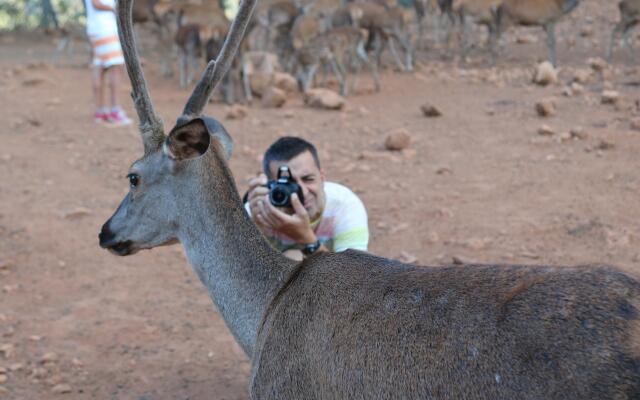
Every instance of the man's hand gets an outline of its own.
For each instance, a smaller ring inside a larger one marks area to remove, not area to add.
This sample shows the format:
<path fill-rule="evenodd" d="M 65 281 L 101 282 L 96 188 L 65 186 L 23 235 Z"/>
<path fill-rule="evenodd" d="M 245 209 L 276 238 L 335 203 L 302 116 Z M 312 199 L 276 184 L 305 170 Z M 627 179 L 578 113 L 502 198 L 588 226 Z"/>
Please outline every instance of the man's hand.
<path fill-rule="evenodd" d="M 269 191 L 265 186 L 267 183 L 267 178 L 263 173 L 260 176 L 252 180 L 249 184 L 250 190 L 248 198 L 252 218 L 257 225 L 262 228 L 267 228 L 281 233 L 289 237 L 296 242 L 302 244 L 314 243 L 317 239 L 310 225 L 310 217 L 296 194 L 291 195 L 291 202 L 293 209 L 293 214 L 286 213 L 271 204 L 268 197 Z"/>

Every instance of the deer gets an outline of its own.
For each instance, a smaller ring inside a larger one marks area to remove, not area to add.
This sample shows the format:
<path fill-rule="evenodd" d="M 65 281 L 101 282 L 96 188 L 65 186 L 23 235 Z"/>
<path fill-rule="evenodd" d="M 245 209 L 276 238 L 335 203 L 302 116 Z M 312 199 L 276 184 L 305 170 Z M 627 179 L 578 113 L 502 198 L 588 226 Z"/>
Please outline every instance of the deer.
<path fill-rule="evenodd" d="M 267 12 L 266 23 L 268 27 L 265 38 L 266 46 L 266 50 L 271 50 L 271 46 L 272 34 L 275 33 L 274 40 L 275 51 L 278 55 L 281 63 L 287 71 L 291 69 L 292 60 L 292 56 L 294 52 L 292 39 L 292 31 L 298 20 L 308 14 L 314 4 L 315 0 L 303 5 L 297 0 L 279 0 L 269 5 Z"/>
<path fill-rule="evenodd" d="M 461 55 L 463 60 L 465 60 L 470 49 L 468 41 L 467 19 L 471 19 L 476 23 L 486 26 L 488 31 L 488 48 L 492 56 L 494 63 L 496 56 L 496 47 L 498 36 L 497 26 L 495 17 L 498 8 L 503 0 L 454 0 L 446 7 L 449 7 L 449 15 L 453 20 L 457 19 L 461 32 Z"/>
<path fill-rule="evenodd" d="M 405 15 L 398 7 L 392 7 L 386 8 L 380 4 L 371 2 L 358 2 L 354 3 L 348 3 L 336 9 L 331 17 L 330 27 L 351 26 L 367 29 L 369 33 L 369 41 L 366 49 L 374 52 L 376 60 L 379 64 L 382 51 L 388 45 L 397 66 L 402 71 L 413 71 L 413 49 L 410 37 L 407 33 Z M 405 53 L 405 62 L 401 62 L 394 46 L 393 41 L 397 41 Z"/>
<path fill-rule="evenodd" d="M 133 163 L 128 172 L 129 191 L 113 214 L 103 225 L 98 236 L 100 246 L 121 257 L 157 247 L 180 243 L 192 267 L 237 342 L 251 360 L 250 399 L 518 399 L 531 400 L 637 399 L 640 395 L 640 280 L 615 268 L 597 265 L 580 267 L 513 265 L 489 265 L 416 266 L 354 250 L 337 253 L 319 252 L 297 263 L 271 247 L 244 210 L 228 160 L 233 152 L 233 138 L 218 120 L 201 114 L 209 96 L 231 64 L 256 0 L 243 0 L 218 58 L 209 62 L 172 129 L 165 135 L 162 119 L 156 114 L 136 52 L 131 23 L 131 0 L 118 1 L 119 32 L 128 71 L 144 149 L 142 157 Z"/>
<path fill-rule="evenodd" d="M 355 78 L 351 86 L 351 91 L 355 90 L 360 63 L 366 64 L 373 74 L 376 92 L 380 90 L 380 84 L 376 65 L 369 60 L 366 53 L 365 46 L 368 39 L 368 30 L 348 26 L 344 26 L 332 29 L 311 39 L 307 44 L 298 49 L 296 55 L 298 63 L 298 80 L 301 91 L 306 92 L 310 86 L 318 67 L 329 65 L 338 79 L 342 96 L 347 96 L 347 77 L 346 60 L 358 60 Z"/>
<path fill-rule="evenodd" d="M 619 35 L 622 35 L 624 40 L 624 44 L 627 49 L 631 50 L 631 45 L 629 41 L 629 36 L 631 31 L 636 25 L 640 24 L 640 0 L 621 0 L 618 4 L 620 15 L 620 20 L 614 27 L 611 34 L 610 44 L 607 50 L 607 59 L 611 61 L 616 40 Z"/>
<path fill-rule="evenodd" d="M 541 26 L 546 31 L 547 37 L 548 58 L 553 66 L 557 66 L 556 51 L 555 24 L 563 17 L 571 12 L 578 6 L 581 0 L 503 0 L 495 14 L 495 24 L 498 28 L 497 34 L 499 35 L 506 25 L 511 24 L 526 26 Z"/>

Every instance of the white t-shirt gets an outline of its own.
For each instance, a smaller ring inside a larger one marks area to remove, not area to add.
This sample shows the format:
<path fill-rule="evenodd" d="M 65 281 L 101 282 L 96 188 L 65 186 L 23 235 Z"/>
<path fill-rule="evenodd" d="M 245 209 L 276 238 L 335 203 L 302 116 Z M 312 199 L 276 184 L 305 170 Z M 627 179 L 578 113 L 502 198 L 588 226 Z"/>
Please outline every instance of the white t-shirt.
<path fill-rule="evenodd" d="M 332 182 L 325 182 L 324 187 L 326 201 L 325 208 L 320 219 L 311 223 L 312 227 L 319 241 L 331 251 L 340 252 L 348 249 L 367 250 L 369 237 L 367 213 L 362 201 L 348 187 Z M 281 251 L 296 248 L 297 244 L 287 236 L 277 232 L 270 231 L 265 234 L 274 247 Z M 249 203 L 245 203 L 245 208 L 250 215 Z"/>
<path fill-rule="evenodd" d="M 84 0 L 85 2 L 87 13 L 87 35 L 90 37 L 103 37 L 107 36 L 118 35 L 116 16 L 114 12 L 103 10 L 97 10 L 93 5 L 91 0 Z M 115 0 L 100 0 L 100 2 L 106 6 L 115 7 Z"/>

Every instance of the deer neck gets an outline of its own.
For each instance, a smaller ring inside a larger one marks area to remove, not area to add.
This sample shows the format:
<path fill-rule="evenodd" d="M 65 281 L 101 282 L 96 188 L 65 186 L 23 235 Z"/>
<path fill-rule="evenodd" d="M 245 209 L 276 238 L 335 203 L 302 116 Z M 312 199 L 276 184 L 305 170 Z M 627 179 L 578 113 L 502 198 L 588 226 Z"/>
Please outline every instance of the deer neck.
<path fill-rule="evenodd" d="M 296 264 L 272 248 L 247 215 L 240 200 L 233 178 L 225 162 L 218 157 L 211 157 L 209 165 L 204 164 L 207 171 L 199 174 L 202 180 L 200 188 L 194 188 L 188 193 L 191 213 L 180 228 L 179 238 L 185 249 L 188 260 L 204 285 L 232 333 L 248 356 L 252 356 L 258 330 L 264 314 L 271 301 L 285 284 Z"/>

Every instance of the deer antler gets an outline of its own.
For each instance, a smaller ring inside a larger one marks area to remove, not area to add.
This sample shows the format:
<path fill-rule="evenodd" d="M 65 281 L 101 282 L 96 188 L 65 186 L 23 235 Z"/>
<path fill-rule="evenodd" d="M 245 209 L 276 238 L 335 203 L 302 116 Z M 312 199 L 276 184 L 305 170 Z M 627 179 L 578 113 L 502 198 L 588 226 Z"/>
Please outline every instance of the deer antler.
<path fill-rule="evenodd" d="M 245 30 L 248 24 L 257 0 L 242 0 L 237 14 L 233 22 L 229 32 L 221 50 L 217 58 L 209 62 L 203 74 L 186 104 L 181 116 L 178 120 L 178 124 L 188 121 L 200 115 L 212 92 L 231 65 L 233 58 L 240 43 L 244 36 Z"/>
<path fill-rule="evenodd" d="M 132 91 L 131 95 L 140 121 L 139 129 L 142 136 L 145 154 L 147 154 L 156 149 L 163 141 L 165 137 L 162 120 L 156 115 L 146 86 L 146 82 L 139 61 L 134 38 L 132 24 L 132 12 L 133 0 L 118 0 L 117 5 L 117 12 L 119 33 L 120 41 L 122 45 L 126 66 L 132 86 Z"/>

